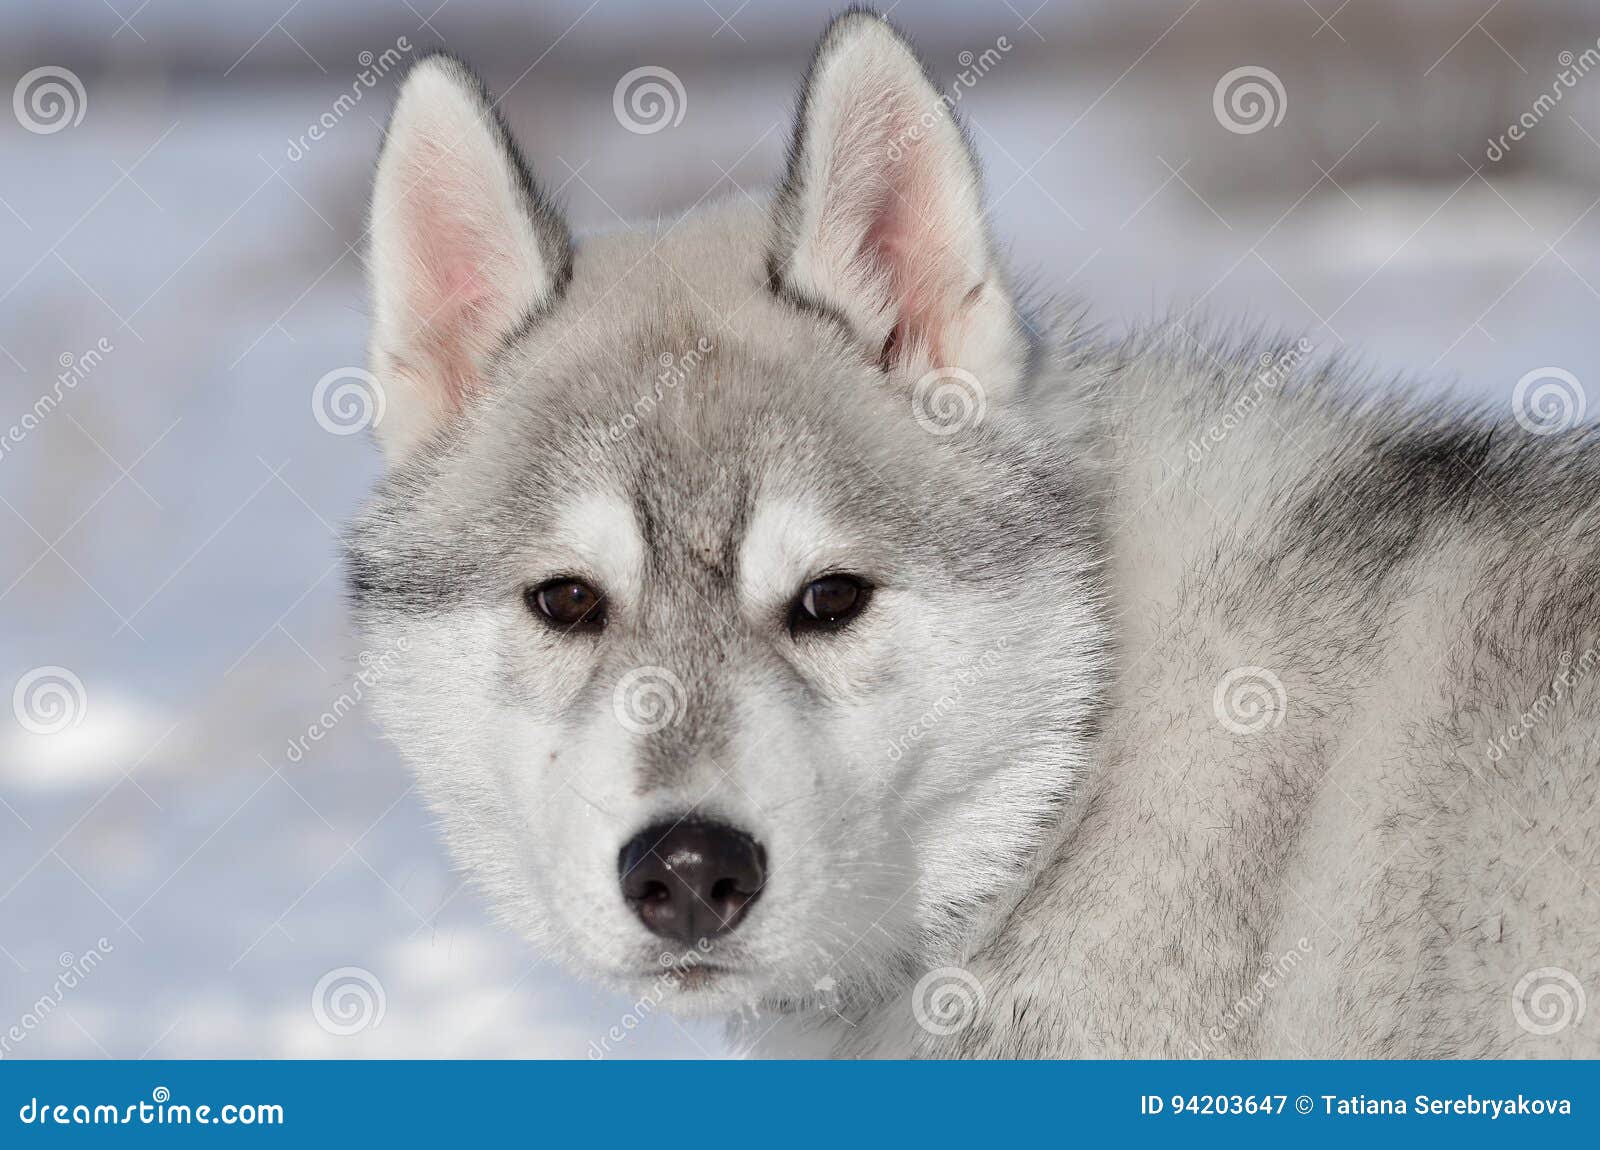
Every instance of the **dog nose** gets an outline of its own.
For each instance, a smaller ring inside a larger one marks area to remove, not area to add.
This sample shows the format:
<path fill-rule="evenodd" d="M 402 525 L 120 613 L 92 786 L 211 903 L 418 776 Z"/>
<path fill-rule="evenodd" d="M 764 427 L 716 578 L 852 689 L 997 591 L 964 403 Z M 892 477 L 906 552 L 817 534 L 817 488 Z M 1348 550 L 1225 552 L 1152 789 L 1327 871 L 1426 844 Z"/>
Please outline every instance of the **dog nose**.
<path fill-rule="evenodd" d="M 691 945 L 734 929 L 760 895 L 765 879 L 765 851 L 750 835 L 721 823 L 682 820 L 646 828 L 623 847 L 618 860 L 623 897 L 653 933 Z"/>

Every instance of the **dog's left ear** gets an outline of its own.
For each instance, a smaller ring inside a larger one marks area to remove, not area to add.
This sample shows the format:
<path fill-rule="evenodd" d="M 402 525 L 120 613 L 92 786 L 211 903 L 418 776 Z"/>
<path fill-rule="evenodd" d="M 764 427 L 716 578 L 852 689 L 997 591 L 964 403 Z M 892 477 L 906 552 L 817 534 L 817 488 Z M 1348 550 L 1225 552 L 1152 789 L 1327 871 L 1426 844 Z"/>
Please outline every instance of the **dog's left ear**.
<path fill-rule="evenodd" d="M 912 380 L 937 367 L 971 371 L 991 396 L 1004 399 L 1021 379 L 1029 349 L 986 227 L 978 165 L 953 111 L 931 81 L 915 53 L 885 19 L 859 10 L 837 18 L 823 36 L 806 79 L 786 176 L 776 199 L 769 272 L 773 287 L 801 302 L 824 307 L 843 320 L 890 372 Z"/>

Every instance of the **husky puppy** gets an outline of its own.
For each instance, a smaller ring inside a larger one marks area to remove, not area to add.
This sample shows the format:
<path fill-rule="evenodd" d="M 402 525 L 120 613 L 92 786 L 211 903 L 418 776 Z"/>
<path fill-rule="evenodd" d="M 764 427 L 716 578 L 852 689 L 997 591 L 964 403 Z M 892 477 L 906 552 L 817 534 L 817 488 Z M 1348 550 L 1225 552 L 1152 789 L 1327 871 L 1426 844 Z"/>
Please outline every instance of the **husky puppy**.
<path fill-rule="evenodd" d="M 575 241 L 474 75 L 444 54 L 421 59 L 404 80 L 379 162 L 371 207 L 372 367 L 384 395 L 385 478 L 353 531 L 348 578 L 365 642 L 387 654 L 376 698 L 456 853 L 506 923 L 576 971 L 675 1011 L 731 1014 L 742 1047 L 763 1054 L 982 1056 L 1492 1056 L 1600 1054 L 1600 830 L 1595 762 L 1600 749 L 1600 461 L 1592 433 L 1421 405 L 1318 357 L 1307 341 L 1215 337 L 1183 317 L 1114 342 L 1047 308 L 1024 309 L 989 237 L 972 150 L 918 58 L 886 21 L 854 10 L 827 29 L 805 80 L 786 173 L 767 203 L 736 196 L 673 220 Z"/>

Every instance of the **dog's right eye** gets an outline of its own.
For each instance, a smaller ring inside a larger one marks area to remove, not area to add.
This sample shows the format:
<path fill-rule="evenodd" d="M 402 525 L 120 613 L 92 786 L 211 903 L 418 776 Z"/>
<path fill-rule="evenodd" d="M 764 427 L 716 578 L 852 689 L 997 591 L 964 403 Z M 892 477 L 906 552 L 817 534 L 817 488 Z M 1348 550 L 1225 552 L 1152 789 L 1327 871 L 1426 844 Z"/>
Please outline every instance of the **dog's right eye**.
<path fill-rule="evenodd" d="M 598 629 L 605 624 L 605 607 L 603 597 L 596 589 L 581 580 L 562 578 L 544 583 L 527 591 L 524 596 L 530 608 L 553 625 L 570 629 Z"/>

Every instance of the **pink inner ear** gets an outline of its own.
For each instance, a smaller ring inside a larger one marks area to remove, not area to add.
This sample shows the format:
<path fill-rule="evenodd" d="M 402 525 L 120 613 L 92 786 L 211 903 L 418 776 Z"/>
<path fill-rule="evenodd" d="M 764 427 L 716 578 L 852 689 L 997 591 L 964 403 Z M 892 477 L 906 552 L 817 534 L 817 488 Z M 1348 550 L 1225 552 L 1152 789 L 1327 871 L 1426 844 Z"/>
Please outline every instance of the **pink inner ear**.
<path fill-rule="evenodd" d="M 942 196 L 930 139 L 924 138 L 904 147 L 902 156 L 882 173 L 880 195 L 863 241 L 864 254 L 875 265 L 888 272 L 897 319 L 885 350 L 900 358 L 919 346 L 925 350 L 934 366 L 947 366 L 943 336 L 964 293 L 965 281 L 979 278 L 977 269 L 966 269 L 955 252 L 950 230 L 958 225 Z M 891 115 L 887 121 L 891 126 L 903 118 Z M 917 120 L 908 108 L 909 124 Z"/>
<path fill-rule="evenodd" d="M 482 201 L 482 191 L 462 186 L 462 181 L 439 178 L 453 167 L 435 148 L 424 148 L 417 158 L 404 208 L 408 216 L 403 232 L 409 237 L 413 266 L 407 303 L 415 333 L 416 347 L 428 360 L 427 370 L 443 385 L 450 405 L 456 405 L 477 386 L 477 359 L 499 333 L 497 310 L 486 271 L 495 257 L 495 242 L 463 205 Z"/>

